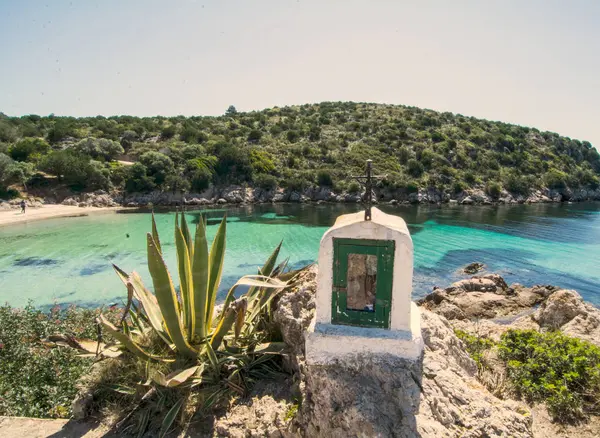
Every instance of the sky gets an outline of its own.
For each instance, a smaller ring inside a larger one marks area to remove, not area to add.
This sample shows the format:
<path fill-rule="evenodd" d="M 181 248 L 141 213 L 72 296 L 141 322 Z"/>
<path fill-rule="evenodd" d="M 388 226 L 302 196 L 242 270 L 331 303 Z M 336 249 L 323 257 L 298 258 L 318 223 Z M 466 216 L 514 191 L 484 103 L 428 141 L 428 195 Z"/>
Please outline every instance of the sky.
<path fill-rule="evenodd" d="M 198 1 L 110 0 L 0 0 L 0 111 L 9 115 L 48 114 L 79 116 L 109 115 L 220 115 L 232 104 L 240 111 L 325 101 L 352 101 L 402 104 L 536 127 L 600 145 L 600 0 L 409 1 L 395 0 L 202 0 Z"/>

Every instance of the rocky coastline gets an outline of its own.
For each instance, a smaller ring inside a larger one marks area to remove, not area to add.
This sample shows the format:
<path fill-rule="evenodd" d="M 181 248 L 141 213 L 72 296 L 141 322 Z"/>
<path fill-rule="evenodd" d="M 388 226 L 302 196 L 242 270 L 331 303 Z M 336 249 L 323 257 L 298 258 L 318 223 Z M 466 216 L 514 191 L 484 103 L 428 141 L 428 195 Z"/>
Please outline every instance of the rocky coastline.
<path fill-rule="evenodd" d="M 274 319 L 291 351 L 289 366 L 294 372 L 294 387 L 302 402 L 294 420 L 275 429 L 270 425 L 271 436 L 321 436 L 468 437 L 497 436 L 554 438 L 564 436 L 595 437 L 600 433 L 600 420 L 592 415 L 586 423 L 561 425 L 552 422 L 543 405 L 532 405 L 495 392 L 483 381 L 476 362 L 469 356 L 465 343 L 457 337 L 456 330 L 498 339 L 502 333 L 513 328 L 559 331 L 600 345 L 600 310 L 585 302 L 577 292 L 547 285 L 525 286 L 518 284 L 508 285 L 500 275 L 492 274 L 466 278 L 446 288 L 437 288 L 419 302 L 425 351 L 421 362 L 415 368 L 395 367 L 386 359 L 382 363 L 365 359 L 365 363 L 356 363 L 352 369 L 344 372 L 307 365 L 304 360 L 304 336 L 314 317 L 315 276 L 317 268 L 313 266 L 298 286 L 280 297 L 276 304 Z M 238 421 L 239 429 L 219 428 L 229 436 L 260 436 L 244 434 L 243 422 Z M 312 391 L 317 388 L 329 387 L 330 391 Z M 257 407 L 261 400 L 255 399 Z"/>
<path fill-rule="evenodd" d="M 26 197 L 27 205 L 32 208 L 38 208 L 45 204 L 59 204 L 83 207 L 142 207 L 162 206 L 166 207 L 183 206 L 193 207 L 202 206 L 235 205 L 273 203 L 361 203 L 362 193 L 338 193 L 327 187 L 310 188 L 302 191 L 291 191 L 280 188 L 269 190 L 237 185 L 219 188 L 213 187 L 199 193 L 166 192 L 156 191 L 148 193 L 131 193 L 98 191 L 80 194 L 33 196 Z M 472 189 L 454 194 L 430 188 L 426 190 L 420 189 L 413 193 L 403 193 L 384 190 L 374 190 L 374 203 L 393 205 L 427 204 L 440 205 L 506 205 L 595 201 L 600 201 L 600 189 L 555 190 L 547 189 L 533 191 L 527 196 L 513 194 L 503 190 L 498 197 L 492 197 L 482 189 Z M 7 210 L 19 208 L 20 199 L 14 199 L 9 201 L 0 199 L 0 210 Z"/>

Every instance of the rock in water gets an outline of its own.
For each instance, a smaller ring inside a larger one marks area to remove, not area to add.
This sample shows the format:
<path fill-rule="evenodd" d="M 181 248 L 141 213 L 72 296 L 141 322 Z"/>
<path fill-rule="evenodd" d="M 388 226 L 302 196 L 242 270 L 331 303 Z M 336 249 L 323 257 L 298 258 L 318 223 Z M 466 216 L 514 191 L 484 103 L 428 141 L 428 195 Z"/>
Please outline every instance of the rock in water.
<path fill-rule="evenodd" d="M 482 263 L 478 262 L 474 262 L 464 267 L 462 271 L 467 274 L 472 275 L 477 273 L 485 269 L 485 265 Z"/>

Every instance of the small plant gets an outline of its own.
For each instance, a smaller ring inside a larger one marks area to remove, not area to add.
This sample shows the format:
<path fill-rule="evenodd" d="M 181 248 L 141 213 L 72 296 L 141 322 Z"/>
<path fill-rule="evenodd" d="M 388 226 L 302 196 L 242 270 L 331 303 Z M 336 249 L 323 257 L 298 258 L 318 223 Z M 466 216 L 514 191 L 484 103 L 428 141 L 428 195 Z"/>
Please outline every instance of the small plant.
<path fill-rule="evenodd" d="M 598 413 L 600 400 L 600 348 L 585 341 L 567 336 L 559 332 L 540 333 L 534 330 L 510 330 L 502 336 L 499 346 L 499 355 L 506 363 L 509 377 L 516 391 L 527 400 L 534 402 L 545 402 L 551 415 L 557 421 L 568 422 L 580 419 L 588 413 Z"/>
<path fill-rule="evenodd" d="M 483 353 L 487 350 L 495 346 L 495 344 L 492 340 L 478 336 L 473 335 L 461 330 L 455 329 L 455 333 L 458 338 L 464 342 L 468 353 L 475 361 L 480 371 L 484 365 L 483 362 Z"/>

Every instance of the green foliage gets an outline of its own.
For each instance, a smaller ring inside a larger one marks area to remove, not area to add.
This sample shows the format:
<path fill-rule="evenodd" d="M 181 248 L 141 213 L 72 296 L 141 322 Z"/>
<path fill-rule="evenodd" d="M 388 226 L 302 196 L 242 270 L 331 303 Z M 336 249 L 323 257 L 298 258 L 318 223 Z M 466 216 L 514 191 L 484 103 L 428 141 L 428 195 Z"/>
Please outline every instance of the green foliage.
<path fill-rule="evenodd" d="M 10 184 L 25 184 L 33 176 L 34 170 L 34 164 L 22 162 L 14 162 L 11 158 L 4 154 L 0 153 L 0 192 L 5 192 Z"/>
<path fill-rule="evenodd" d="M 71 147 L 96 160 L 109 161 L 122 152 L 113 146 L 118 142 L 134 162 L 150 151 L 162 154 L 172 161 L 157 173 L 150 162 L 143 162 L 148 182 L 136 168 L 137 185 L 160 190 L 189 187 L 193 190 L 219 185 L 257 181 L 260 175 L 273 175 L 282 181 L 306 179 L 306 185 L 319 182 L 319 171 L 329 172 L 332 180 L 339 187 L 347 185 L 348 175 L 363 173 L 366 159 L 372 159 L 377 174 L 401 175 L 397 183 L 385 188 L 402 192 L 420 187 L 434 187 L 449 192 L 477 188 L 495 192 L 499 186 L 516 195 L 526 195 L 533 190 L 545 187 L 561 190 L 600 187 L 600 154 L 590 143 L 518 126 L 410 107 L 348 102 L 323 102 L 318 104 L 275 108 L 257 112 L 241 113 L 232 106 L 221 117 L 135 117 L 129 116 L 72 118 L 49 116 L 0 117 L 0 153 L 12 154 L 18 160 L 39 164 L 51 150 L 41 143 L 33 144 L 34 139 L 45 136 L 56 148 Z M 122 186 L 125 170 L 110 166 L 109 180 Z M 199 168 L 188 160 L 215 156 L 215 165 Z"/>
<path fill-rule="evenodd" d="M 588 342 L 567 336 L 559 332 L 542 333 L 532 330 L 510 330 L 502 336 L 499 348 L 500 357 L 506 362 L 509 376 L 517 392 L 528 400 L 536 402 L 545 402 L 551 415 L 558 421 L 571 421 L 580 419 L 587 413 L 597 413 L 600 400 L 600 348 Z"/>
<path fill-rule="evenodd" d="M 78 353 L 70 348 L 55 346 L 45 341 L 47 337 L 60 333 L 65 333 L 83 339 L 96 339 L 96 325 L 93 320 L 99 315 L 99 310 L 91 310 L 72 307 L 65 309 L 54 307 L 48 314 L 37 309 L 30 303 L 23 309 L 12 308 L 7 305 L 0 307 L 0 395 L 0 415 L 63 418 L 68 418 L 71 413 L 71 404 L 77 392 L 76 382 L 81 376 L 88 372 L 91 365 L 91 359 L 78 357 Z M 109 310 L 104 313 L 109 320 L 116 321 L 120 318 L 119 310 Z"/>
<path fill-rule="evenodd" d="M 330 172 L 326 170 L 319 170 L 317 173 L 317 182 L 319 186 L 330 187 L 334 186 L 333 185 L 333 179 Z"/>
<path fill-rule="evenodd" d="M 9 148 L 9 153 L 13 159 L 19 161 L 34 161 L 39 159 L 40 157 L 48 152 L 50 148 L 49 144 L 42 139 L 38 138 L 24 138 Z"/>
<path fill-rule="evenodd" d="M 407 166 L 409 174 L 414 177 L 418 178 L 423 174 L 424 170 L 424 166 L 420 162 L 415 159 L 409 159 L 407 163 Z"/>
<path fill-rule="evenodd" d="M 497 199 L 500 195 L 502 190 L 502 186 L 500 183 L 496 182 L 488 182 L 486 185 L 486 193 L 492 197 L 493 198 Z"/>
<path fill-rule="evenodd" d="M 146 167 L 146 175 L 152 178 L 154 184 L 160 187 L 165 181 L 168 175 L 172 174 L 174 171 L 174 165 L 172 160 L 165 154 L 158 152 L 151 151 L 143 154 L 140 158 L 139 162 Z"/>
<path fill-rule="evenodd" d="M 277 179 L 274 175 L 258 174 L 254 179 L 254 183 L 259 187 L 265 190 L 274 190 L 277 186 Z"/>
<path fill-rule="evenodd" d="M 361 189 L 361 185 L 356 181 L 352 181 L 348 186 L 348 192 L 352 194 L 360 193 L 362 188 Z"/>
<path fill-rule="evenodd" d="M 78 142 L 73 148 L 77 152 L 88 155 L 95 159 L 102 159 L 108 161 L 115 159 L 119 155 L 124 153 L 124 149 L 118 142 L 102 138 L 98 139 L 89 137 Z"/>
<path fill-rule="evenodd" d="M 134 163 L 133 165 L 128 167 L 126 171 L 125 182 L 125 187 L 128 192 L 148 192 L 153 190 L 156 186 L 153 178 L 149 176 L 146 166 L 141 163 Z"/>
<path fill-rule="evenodd" d="M 495 345 L 493 341 L 487 338 L 476 336 L 473 335 L 461 330 L 455 329 L 454 331 L 457 337 L 464 342 L 468 353 L 475 361 L 479 368 L 482 368 L 483 364 L 483 355 L 485 351 L 491 348 Z"/>
<path fill-rule="evenodd" d="M 272 156 L 266 151 L 254 148 L 250 150 L 250 163 L 252 168 L 252 172 L 258 174 L 267 174 L 272 173 L 275 169 L 275 164 Z"/>
<path fill-rule="evenodd" d="M 555 169 L 552 169 L 544 175 L 544 181 L 549 188 L 554 189 L 564 189 L 567 185 L 567 179 L 568 177 L 566 173 L 560 171 Z"/>
<path fill-rule="evenodd" d="M 59 182 L 64 182 L 72 188 L 76 190 L 87 189 L 104 189 L 108 188 L 110 171 L 100 163 L 90 160 L 88 156 L 70 150 L 54 151 L 43 158 L 39 166 L 41 170 L 56 176 Z"/>

